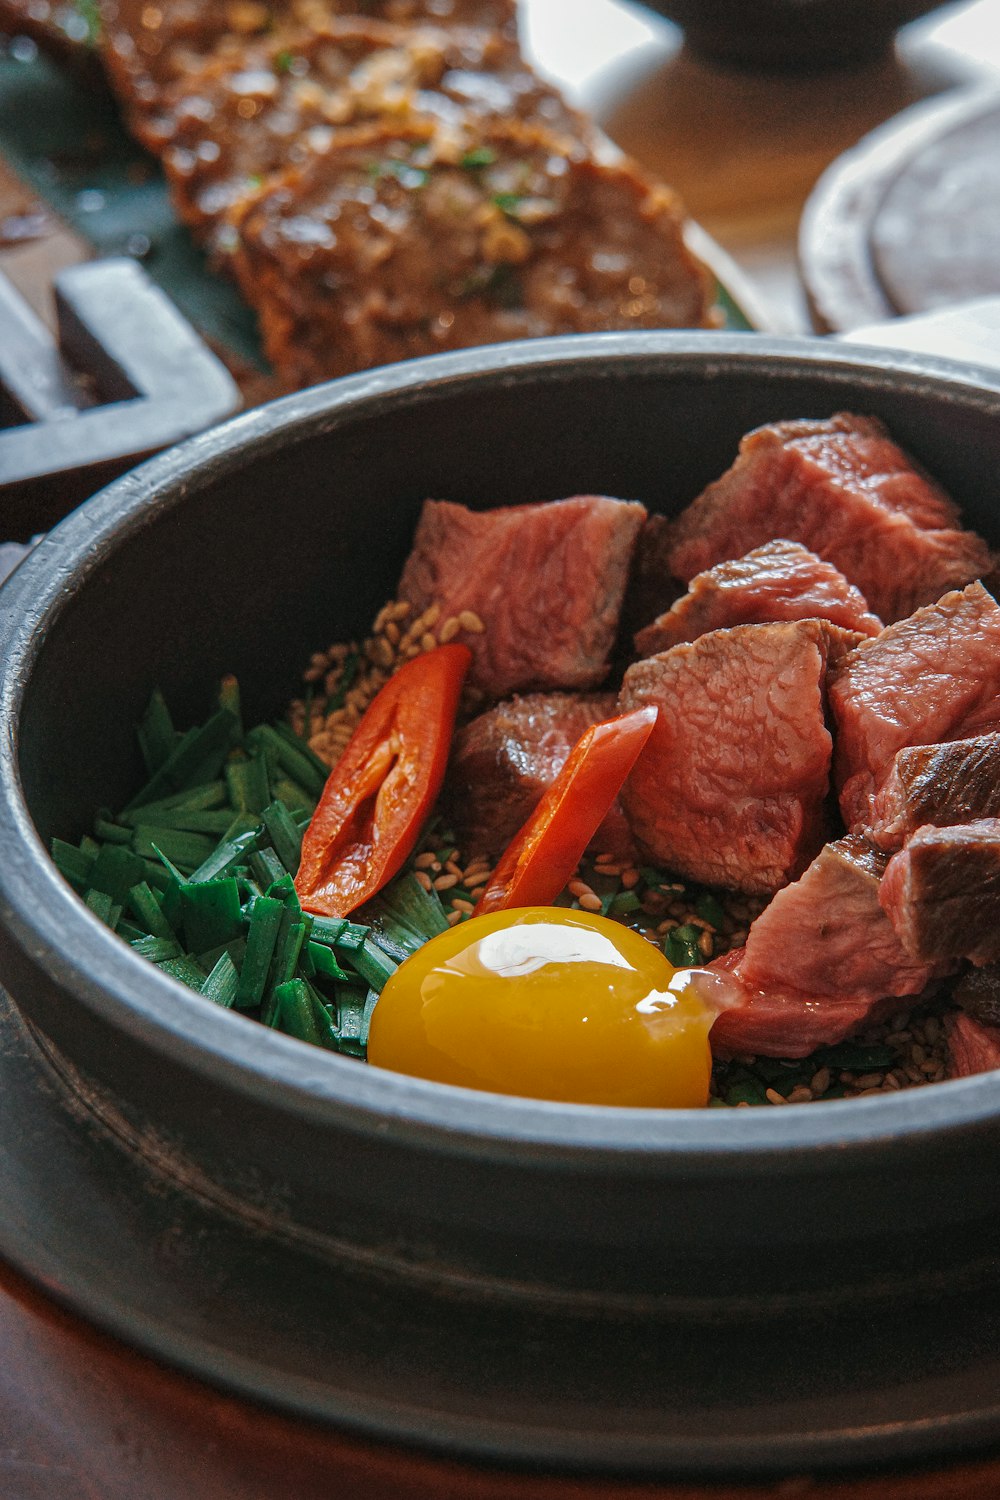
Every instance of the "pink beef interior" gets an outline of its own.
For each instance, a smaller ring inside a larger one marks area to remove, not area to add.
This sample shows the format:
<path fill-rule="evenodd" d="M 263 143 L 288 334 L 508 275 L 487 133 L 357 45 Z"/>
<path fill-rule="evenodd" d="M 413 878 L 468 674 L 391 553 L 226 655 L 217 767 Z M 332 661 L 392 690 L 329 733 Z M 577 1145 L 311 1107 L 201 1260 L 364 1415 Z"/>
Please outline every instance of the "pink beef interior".
<path fill-rule="evenodd" d="M 761 427 L 743 439 L 736 463 L 684 511 L 675 524 L 670 559 L 671 571 L 684 580 L 778 536 L 797 540 L 837 567 L 861 591 L 873 612 L 890 622 L 987 572 L 992 564 L 988 545 L 974 533 L 957 529 L 957 511 L 940 487 L 921 474 L 874 419 L 842 414 L 827 421 L 801 421 Z"/>
<path fill-rule="evenodd" d="M 652 655 L 713 630 L 742 624 L 820 618 L 867 636 L 874 636 L 883 628 L 880 620 L 869 611 L 864 597 L 838 570 L 798 543 L 776 538 L 738 558 L 722 562 L 692 579 L 688 593 L 635 636 L 635 649 L 640 656 Z"/>
<path fill-rule="evenodd" d="M 639 846 L 664 867 L 707 884 L 758 893 L 771 893 L 796 876 L 820 848 L 824 834 L 823 803 L 827 789 L 832 743 L 824 718 L 826 668 L 830 653 L 858 640 L 824 621 L 810 620 L 766 625 L 745 625 L 715 632 L 633 665 L 625 674 L 620 701 L 623 712 L 651 703 L 661 708 L 658 722 L 622 793 L 622 803 Z"/>
<path fill-rule="evenodd" d="M 469 684 L 493 700 L 531 689 L 591 689 L 604 681 L 615 640 L 632 554 L 647 512 L 641 504 L 596 496 L 580 496 L 562 501 L 477 512 L 449 502 L 426 501 L 397 593 L 419 613 L 435 602 L 440 605 L 442 621 L 468 610 L 479 616 L 486 628 L 482 634 L 461 636 L 475 653 Z"/>
<path fill-rule="evenodd" d="M 966 737 L 982 729 L 1000 727 L 1000 607 L 980 583 L 973 583 L 890 627 L 846 656 L 830 675 L 830 700 L 837 731 L 835 770 L 844 821 L 849 828 L 870 826 L 874 815 L 870 800 L 891 768 L 896 753 L 904 747 Z"/>
<path fill-rule="evenodd" d="M 948 1034 L 950 1063 L 948 1076 L 954 1078 L 966 1077 L 1000 1068 L 1000 1028 L 982 1023 L 964 1012 L 958 1012 L 948 1021 Z"/>

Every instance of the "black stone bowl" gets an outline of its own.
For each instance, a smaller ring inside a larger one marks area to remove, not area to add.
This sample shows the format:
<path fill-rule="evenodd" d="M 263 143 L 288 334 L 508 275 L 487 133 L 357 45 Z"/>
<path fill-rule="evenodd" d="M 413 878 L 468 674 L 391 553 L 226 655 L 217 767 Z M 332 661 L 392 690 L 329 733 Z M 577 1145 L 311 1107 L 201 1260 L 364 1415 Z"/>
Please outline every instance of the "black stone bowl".
<path fill-rule="evenodd" d="M 641 333 L 534 342 L 421 360 L 313 389 L 247 414 L 152 461 L 96 496 L 44 540 L 0 592 L 0 980 L 8 989 L 0 1046 L 0 1250 L 73 1306 L 143 1347 L 225 1385 L 323 1420 L 497 1460 L 611 1471 L 721 1473 L 881 1462 L 999 1440 L 1000 1074 L 897 1095 L 798 1108 L 660 1112 L 560 1106 L 430 1085 L 309 1048 L 209 1004 L 132 954 L 63 883 L 46 851 L 51 836 L 80 837 L 97 807 L 122 805 L 141 776 L 131 728 L 156 683 L 184 723 L 203 715 L 221 673 L 238 674 L 249 716 L 281 711 L 312 649 L 363 630 L 393 589 L 426 495 L 487 507 L 596 490 L 676 511 L 731 462 L 741 433 L 769 419 L 873 412 L 961 501 L 969 523 L 999 542 L 1000 384 L 989 374 L 920 357 L 742 335 Z"/>
<path fill-rule="evenodd" d="M 939 7 L 942 0 L 756 0 L 752 5 L 743 0 L 644 0 L 648 7 L 682 26 L 690 49 L 712 63 L 761 70 L 814 72 L 875 61 L 886 51 L 901 26 Z"/>

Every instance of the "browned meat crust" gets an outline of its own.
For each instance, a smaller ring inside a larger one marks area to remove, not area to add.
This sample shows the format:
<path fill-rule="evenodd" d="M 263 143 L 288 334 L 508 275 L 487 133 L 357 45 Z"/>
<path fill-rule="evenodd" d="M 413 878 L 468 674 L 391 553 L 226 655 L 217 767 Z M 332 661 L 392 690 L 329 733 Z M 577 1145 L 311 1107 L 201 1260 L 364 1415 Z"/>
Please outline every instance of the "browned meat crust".
<path fill-rule="evenodd" d="M 583 148 L 548 132 L 511 123 L 458 133 L 428 126 L 401 130 L 384 127 L 345 133 L 330 148 L 259 196 L 240 219 L 236 267 L 241 283 L 260 309 L 267 353 L 279 372 L 295 385 L 422 354 L 516 338 L 604 329 L 702 325 L 709 320 L 709 279 L 683 243 L 683 213 L 674 195 L 647 182 L 632 165 L 602 163 Z"/>
<path fill-rule="evenodd" d="M 882 849 L 895 850 L 922 825 L 941 827 L 964 823 L 983 817 L 1000 817 L 1000 734 L 994 733 L 946 743 L 903 748 L 895 757 L 890 772 L 872 801 L 873 837 Z"/>
<path fill-rule="evenodd" d="M 274 174 L 304 163 L 312 153 L 330 147 L 337 129 L 382 120 L 404 122 L 426 117 L 461 124 L 467 117 L 531 120 L 585 138 L 588 123 L 525 64 L 515 43 L 494 32 L 466 28 L 404 27 L 387 22 L 334 19 L 316 31 L 287 29 L 277 35 L 251 39 L 235 57 L 227 51 L 213 56 L 198 71 L 164 88 L 160 105 L 144 126 L 146 142 L 162 157 L 179 213 L 197 233 L 210 235 L 216 248 L 225 248 L 228 212 L 253 194 Z"/>
<path fill-rule="evenodd" d="M 126 105 L 134 131 L 144 137 L 146 117 L 161 106 L 164 90 L 182 81 L 212 55 L 239 62 L 248 43 L 257 38 L 278 34 L 285 27 L 320 29 L 335 15 L 352 15 L 398 23 L 427 22 L 431 24 L 476 26 L 516 38 L 516 0 L 222 0 L 209 4 L 199 0 L 101 0 L 103 57 L 115 87 Z"/>
<path fill-rule="evenodd" d="M 968 958 L 978 965 L 1000 960 L 1000 819 L 985 818 L 947 828 L 923 827 L 889 860 L 879 896 L 903 947 L 912 957 L 926 961 Z"/>

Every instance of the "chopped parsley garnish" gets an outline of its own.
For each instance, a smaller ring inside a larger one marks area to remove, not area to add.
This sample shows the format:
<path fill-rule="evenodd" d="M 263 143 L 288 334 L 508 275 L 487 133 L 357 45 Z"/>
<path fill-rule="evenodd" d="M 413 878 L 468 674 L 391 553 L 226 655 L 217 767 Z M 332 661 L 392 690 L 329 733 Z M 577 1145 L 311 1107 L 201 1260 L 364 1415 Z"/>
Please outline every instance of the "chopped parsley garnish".
<path fill-rule="evenodd" d="M 520 207 L 524 200 L 524 195 L 507 192 L 501 192 L 494 195 L 492 201 L 504 214 L 516 216 Z"/>
<path fill-rule="evenodd" d="M 477 147 L 469 150 L 462 156 L 460 164 L 463 169 L 472 170 L 477 170 L 494 164 L 497 159 L 497 153 L 490 147 Z"/>
<path fill-rule="evenodd" d="M 294 54 L 289 49 L 282 49 L 276 56 L 274 62 L 274 72 L 281 74 L 290 72 L 295 60 Z"/>

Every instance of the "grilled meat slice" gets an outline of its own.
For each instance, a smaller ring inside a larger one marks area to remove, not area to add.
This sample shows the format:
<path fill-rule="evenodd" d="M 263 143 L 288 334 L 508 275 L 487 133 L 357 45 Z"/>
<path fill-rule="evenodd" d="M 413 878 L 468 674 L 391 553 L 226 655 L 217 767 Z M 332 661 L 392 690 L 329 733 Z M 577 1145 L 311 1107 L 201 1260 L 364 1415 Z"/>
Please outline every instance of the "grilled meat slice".
<path fill-rule="evenodd" d="M 144 139 L 162 157 L 179 213 L 192 228 L 223 252 L 236 233 L 226 222 L 230 209 L 252 197 L 268 179 L 331 145 L 336 130 L 361 123 L 427 117 L 456 122 L 469 116 L 530 120 L 586 139 L 589 127 L 584 117 L 569 107 L 555 88 L 545 83 L 524 63 L 515 42 L 491 31 L 396 25 L 380 21 L 335 18 L 315 30 L 291 29 L 253 39 L 236 55 L 224 50 L 163 90 L 159 107 L 145 124 Z"/>
<path fill-rule="evenodd" d="M 387 125 L 339 133 L 330 147 L 256 197 L 238 220 L 237 277 L 260 311 L 266 350 L 276 370 L 294 386 L 417 355 L 522 337 L 617 328 L 702 325 L 710 319 L 710 278 L 683 244 L 684 215 L 673 193 L 651 184 L 625 161 L 604 162 L 566 137 L 515 122 L 481 125 L 470 117 L 468 128 Z"/>

